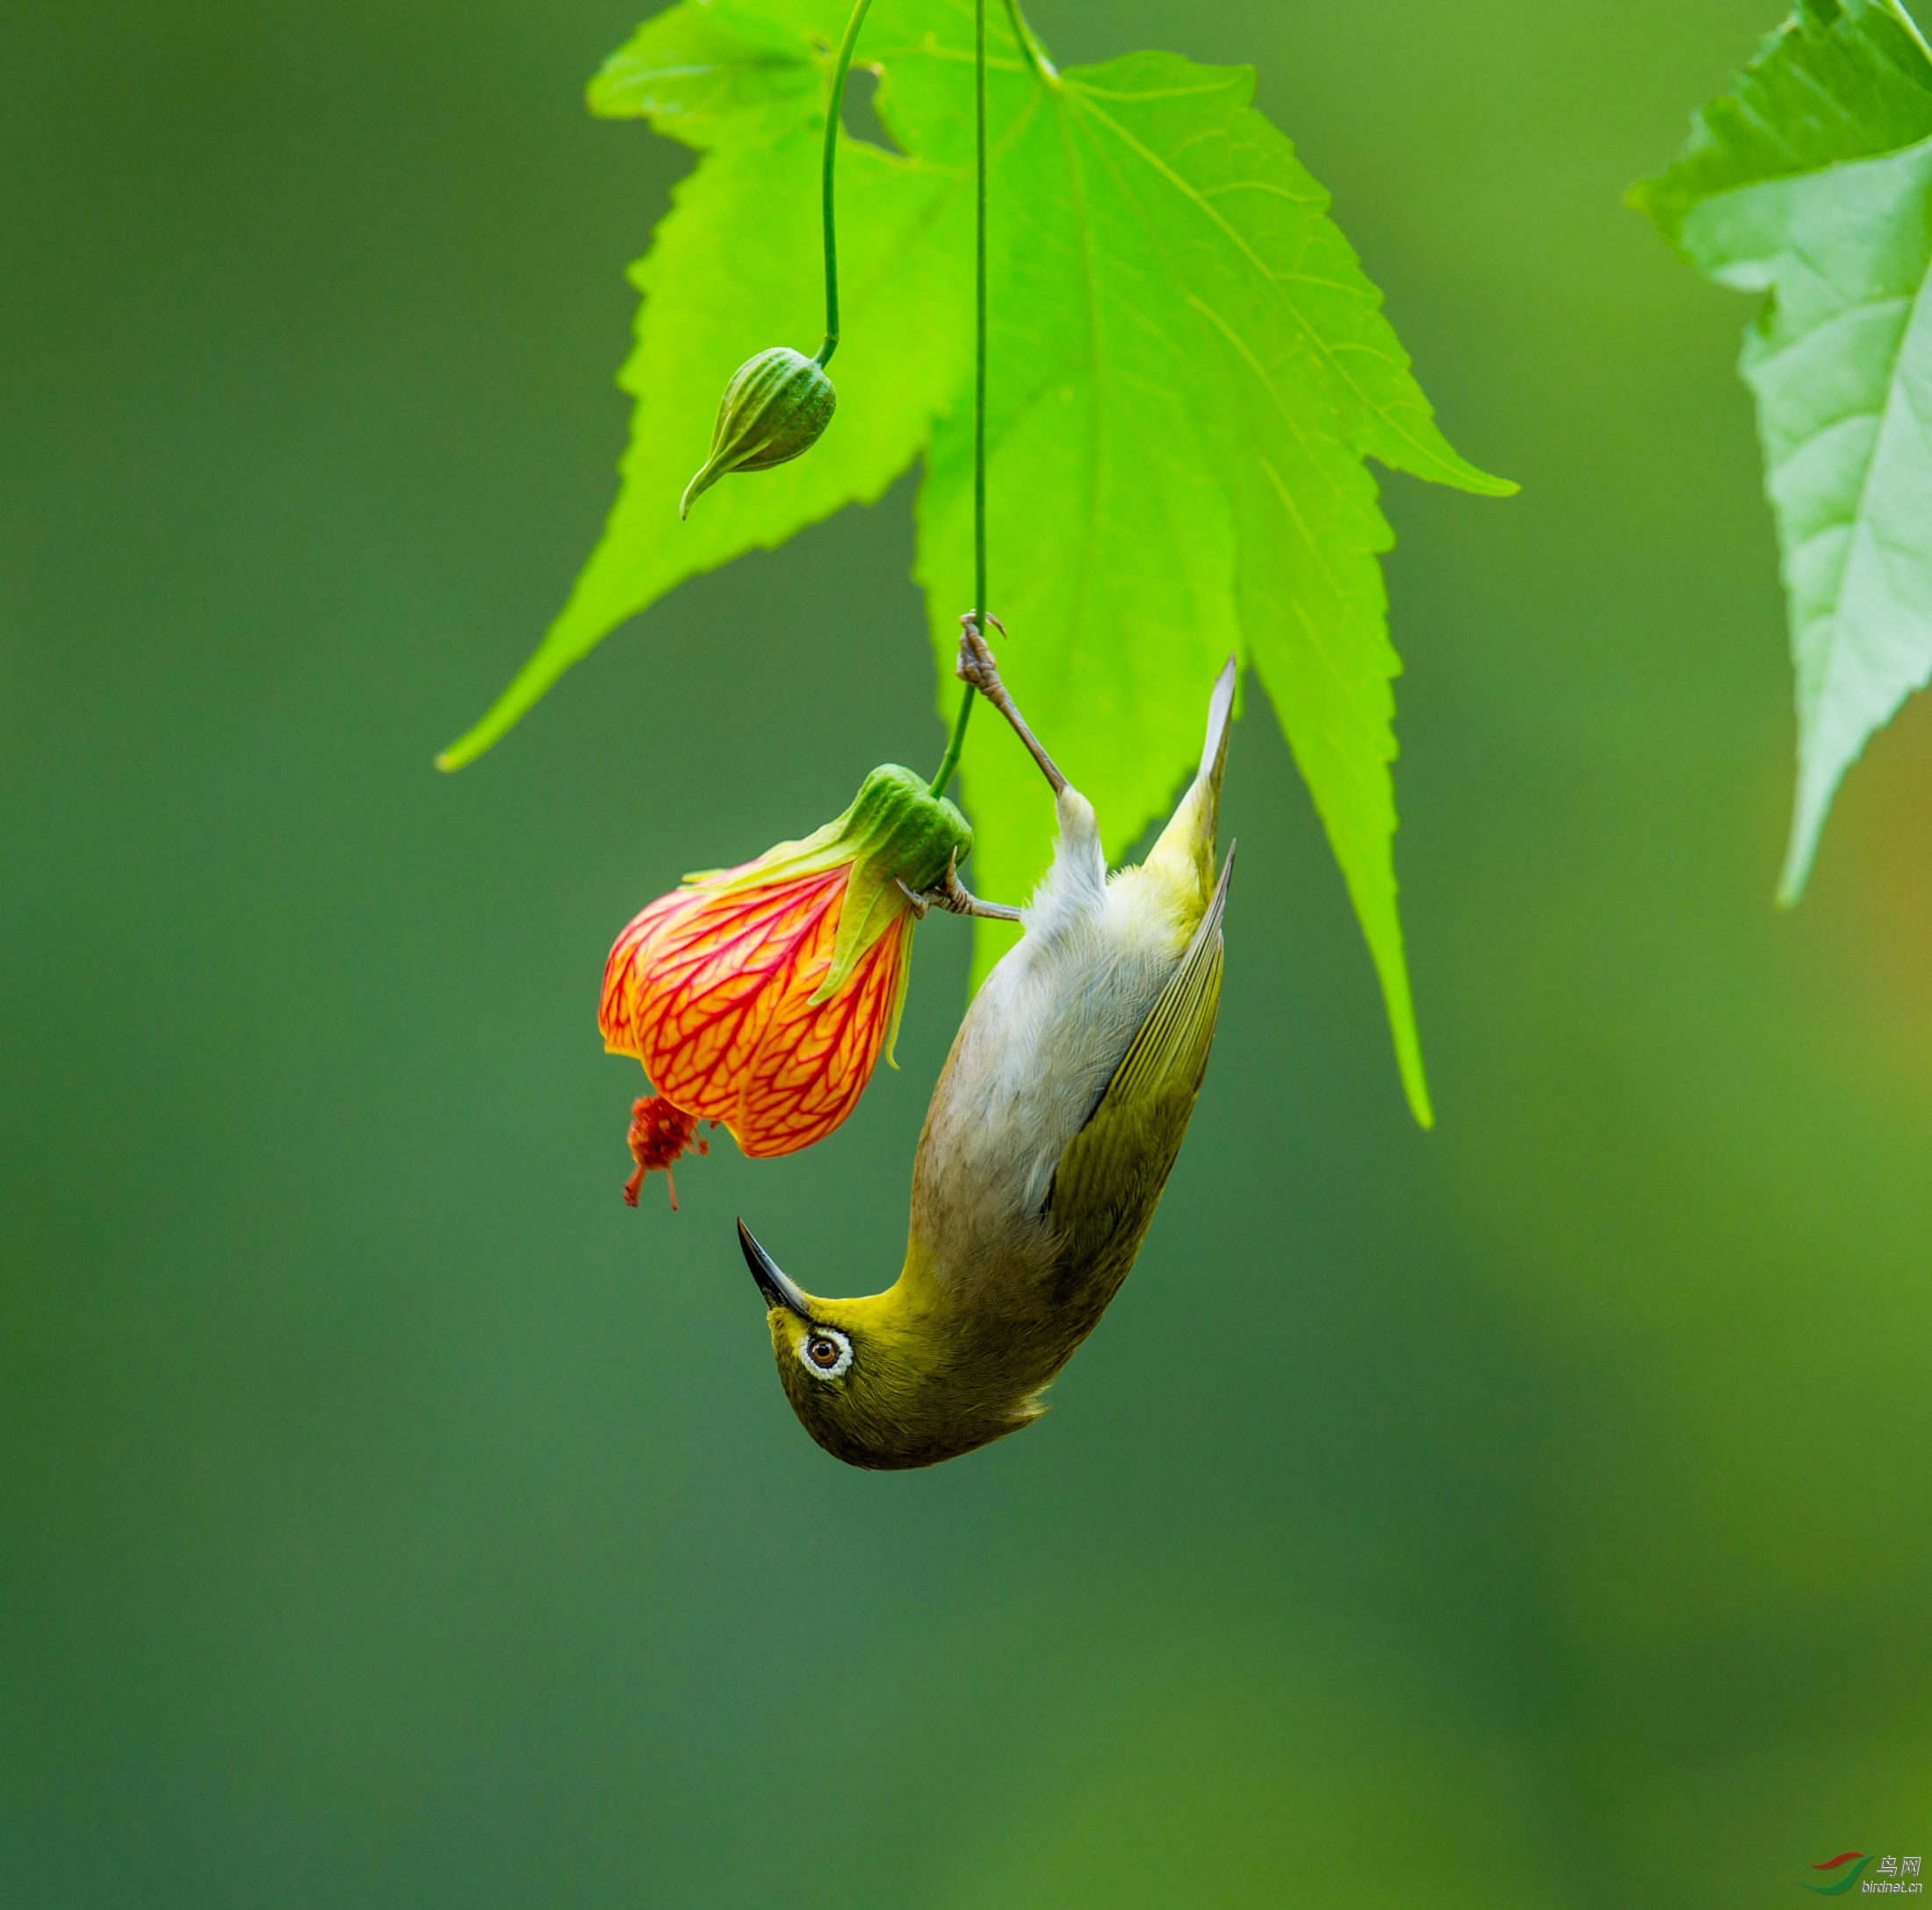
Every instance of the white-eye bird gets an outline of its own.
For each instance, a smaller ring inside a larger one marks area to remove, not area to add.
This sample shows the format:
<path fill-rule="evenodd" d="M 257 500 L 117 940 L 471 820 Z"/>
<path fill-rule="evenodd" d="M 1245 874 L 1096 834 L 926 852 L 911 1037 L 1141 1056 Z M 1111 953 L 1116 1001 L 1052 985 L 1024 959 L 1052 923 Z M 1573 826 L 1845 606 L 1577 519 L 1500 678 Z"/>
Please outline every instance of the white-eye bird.
<path fill-rule="evenodd" d="M 892 1287 L 866 1298 L 822 1299 L 801 1290 L 739 1222 L 742 1250 L 765 1299 L 780 1380 L 801 1423 L 826 1452 L 861 1468 L 912 1468 L 953 1458 L 1026 1426 L 1047 1409 L 1040 1396 L 1097 1322 L 1130 1270 L 1179 1148 L 1204 1075 L 1215 1027 L 1223 961 L 1222 920 L 1233 852 L 1216 882 L 1214 840 L 1236 675 L 1231 658 L 1213 688 L 1200 769 L 1144 863 L 1108 875 L 1093 811 L 1026 729 L 972 621 L 965 619 L 958 673 L 1006 716 L 1055 787 L 1059 829 L 1053 862 L 1021 917 L 1023 937 L 992 969 L 969 1009 L 933 1095 L 916 1153 L 906 1259 Z M 969 900 L 950 881 L 944 902 Z"/>

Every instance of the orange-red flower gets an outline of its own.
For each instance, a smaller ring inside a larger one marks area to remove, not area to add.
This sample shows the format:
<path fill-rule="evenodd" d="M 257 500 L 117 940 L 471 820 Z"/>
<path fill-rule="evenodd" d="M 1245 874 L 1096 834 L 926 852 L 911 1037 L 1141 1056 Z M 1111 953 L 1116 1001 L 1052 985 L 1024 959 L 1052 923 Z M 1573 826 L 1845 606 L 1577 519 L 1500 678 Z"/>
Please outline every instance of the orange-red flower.
<path fill-rule="evenodd" d="M 670 1110 L 724 1124 L 748 1157 L 787 1154 L 825 1136 L 850 1114 L 883 1051 L 889 1057 L 905 991 L 914 894 L 933 887 L 971 844 L 962 814 L 909 770 L 888 765 L 869 775 L 849 811 L 803 842 L 782 844 L 752 863 L 698 876 L 648 905 L 620 934 L 606 964 L 599 1021 L 608 1049 L 638 1058 Z"/>

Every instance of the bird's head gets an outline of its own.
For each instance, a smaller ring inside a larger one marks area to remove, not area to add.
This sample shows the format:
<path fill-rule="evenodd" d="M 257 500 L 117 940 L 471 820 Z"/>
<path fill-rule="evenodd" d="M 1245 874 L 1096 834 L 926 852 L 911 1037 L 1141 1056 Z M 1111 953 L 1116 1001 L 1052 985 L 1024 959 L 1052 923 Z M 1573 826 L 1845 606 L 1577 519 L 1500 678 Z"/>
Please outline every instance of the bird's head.
<path fill-rule="evenodd" d="M 740 1221 L 738 1230 L 744 1256 L 764 1300 L 780 1381 L 802 1425 L 825 1451 L 850 1465 L 870 1469 L 905 1469 L 939 1463 L 1019 1430 L 1046 1410 L 1024 1375 L 1024 1346 L 991 1344 L 959 1332 L 938 1296 L 911 1269 L 887 1292 L 862 1298 L 825 1300 L 804 1293 L 782 1272 Z"/>

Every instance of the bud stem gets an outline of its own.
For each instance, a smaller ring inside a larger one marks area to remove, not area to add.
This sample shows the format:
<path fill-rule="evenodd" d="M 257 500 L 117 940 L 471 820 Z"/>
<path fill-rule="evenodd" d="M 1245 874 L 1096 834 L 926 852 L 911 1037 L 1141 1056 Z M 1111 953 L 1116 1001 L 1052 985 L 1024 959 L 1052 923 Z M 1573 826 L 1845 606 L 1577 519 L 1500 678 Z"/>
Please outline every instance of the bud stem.
<path fill-rule="evenodd" d="M 825 329 L 823 342 L 815 361 L 821 368 L 828 364 L 840 340 L 836 249 L 834 173 L 844 90 L 858 34 L 872 0 L 856 0 L 837 52 L 832 77 L 822 159 L 823 243 L 825 279 Z"/>

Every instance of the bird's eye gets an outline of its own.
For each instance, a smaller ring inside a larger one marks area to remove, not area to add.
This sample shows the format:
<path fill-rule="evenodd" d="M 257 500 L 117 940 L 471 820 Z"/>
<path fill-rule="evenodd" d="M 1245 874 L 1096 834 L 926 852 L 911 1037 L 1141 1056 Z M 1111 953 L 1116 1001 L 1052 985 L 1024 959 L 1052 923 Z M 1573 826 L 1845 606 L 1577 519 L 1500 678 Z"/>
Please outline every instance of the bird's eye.
<path fill-rule="evenodd" d="M 798 1353 L 803 1362 L 818 1378 L 831 1379 L 840 1377 L 850 1367 L 854 1356 L 851 1343 L 845 1335 L 829 1328 L 817 1328 L 799 1342 Z"/>

